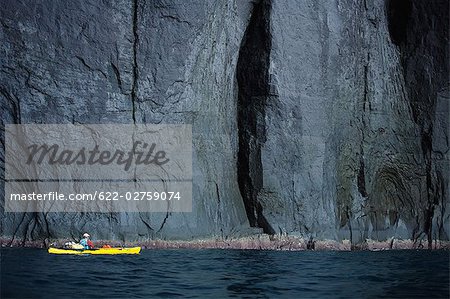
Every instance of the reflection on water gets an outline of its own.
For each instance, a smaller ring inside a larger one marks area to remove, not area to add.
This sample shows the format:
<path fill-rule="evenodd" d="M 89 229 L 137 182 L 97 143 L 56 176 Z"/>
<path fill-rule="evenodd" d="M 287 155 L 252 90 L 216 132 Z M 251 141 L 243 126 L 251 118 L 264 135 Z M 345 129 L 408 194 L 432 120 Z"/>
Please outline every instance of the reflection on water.
<path fill-rule="evenodd" d="M 186 297 L 190 298 L 199 297 L 295 298 L 415 298 L 449 298 L 449 251 L 395 251 L 373 252 L 288 252 L 241 250 L 144 250 L 140 256 L 68 256 L 48 255 L 45 250 L 33 249 L 2 249 L 1 262 L 1 298 L 55 298 L 59 297 L 112 298 Z"/>

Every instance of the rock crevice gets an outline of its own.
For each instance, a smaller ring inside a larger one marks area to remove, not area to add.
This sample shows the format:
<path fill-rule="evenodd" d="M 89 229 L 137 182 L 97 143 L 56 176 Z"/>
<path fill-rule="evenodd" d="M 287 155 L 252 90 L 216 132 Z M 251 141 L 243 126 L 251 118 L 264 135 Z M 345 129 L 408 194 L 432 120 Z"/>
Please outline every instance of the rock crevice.
<path fill-rule="evenodd" d="M 262 228 L 265 233 L 273 234 L 274 230 L 264 216 L 262 203 L 258 200 L 258 194 L 263 186 L 263 171 L 261 159 L 261 148 L 266 140 L 266 131 L 265 122 L 267 101 L 270 94 L 270 77 L 269 73 L 271 45 L 270 24 L 270 14 L 271 4 L 270 0 L 263 0 L 254 5 L 252 15 L 242 41 L 239 53 L 236 72 L 238 88 L 238 96 L 237 115 L 239 139 L 238 159 L 237 163 L 239 188 L 243 199 L 250 226 Z"/>
<path fill-rule="evenodd" d="M 138 88 L 137 84 L 138 80 L 138 65 L 137 56 L 139 39 L 138 32 L 138 5 L 139 0 L 133 0 L 133 5 L 132 10 L 133 14 L 132 21 L 133 43 L 132 66 L 133 70 L 132 85 L 131 89 L 132 111 L 132 117 L 133 123 L 136 123 L 136 105 Z"/>

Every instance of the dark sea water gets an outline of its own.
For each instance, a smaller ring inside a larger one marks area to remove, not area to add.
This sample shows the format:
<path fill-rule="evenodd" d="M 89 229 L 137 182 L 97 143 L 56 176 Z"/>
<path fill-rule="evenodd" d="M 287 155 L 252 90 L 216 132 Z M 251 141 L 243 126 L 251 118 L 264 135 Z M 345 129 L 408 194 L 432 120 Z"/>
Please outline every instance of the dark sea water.
<path fill-rule="evenodd" d="M 42 249 L 1 249 L 1 298 L 151 298 L 155 297 L 168 298 L 178 297 L 195 298 L 223 298 L 227 297 L 248 298 L 449 298 L 449 251 L 402 251 L 360 252 L 292 252 L 240 250 L 145 250 L 138 256 L 73 256 L 51 255 Z"/>

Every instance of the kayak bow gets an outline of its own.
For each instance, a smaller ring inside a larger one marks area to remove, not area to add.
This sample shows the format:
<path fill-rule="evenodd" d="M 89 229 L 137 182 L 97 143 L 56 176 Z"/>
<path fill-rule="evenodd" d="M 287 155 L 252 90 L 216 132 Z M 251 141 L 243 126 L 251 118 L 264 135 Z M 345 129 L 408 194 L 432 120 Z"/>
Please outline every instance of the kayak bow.
<path fill-rule="evenodd" d="M 141 250 L 141 247 L 134 247 L 130 248 L 104 248 L 92 249 L 80 250 L 68 249 L 50 248 L 48 249 L 48 253 L 53 254 L 82 254 L 103 255 L 107 255 L 128 254 L 139 254 Z"/>

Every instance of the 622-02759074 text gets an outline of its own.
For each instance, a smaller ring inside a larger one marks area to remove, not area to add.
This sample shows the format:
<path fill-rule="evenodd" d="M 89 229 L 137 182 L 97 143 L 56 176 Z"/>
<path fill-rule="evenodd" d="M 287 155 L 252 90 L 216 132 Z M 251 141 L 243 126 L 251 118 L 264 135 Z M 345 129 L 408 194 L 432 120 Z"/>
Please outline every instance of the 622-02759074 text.
<path fill-rule="evenodd" d="M 126 201 L 134 200 L 139 201 L 143 200 L 152 201 L 159 201 L 181 200 L 180 192 L 162 191 L 164 192 L 148 192 L 138 191 L 130 192 L 102 191 L 100 192 L 96 191 L 93 193 L 71 193 L 66 196 L 65 194 L 59 192 L 37 193 L 34 192 L 26 194 L 14 193 L 10 194 L 10 201 L 17 201 L 27 200 L 31 201 L 36 200 L 40 201 L 45 200 L 51 201 L 78 200 L 92 200 L 109 201 L 128 200 Z"/>

